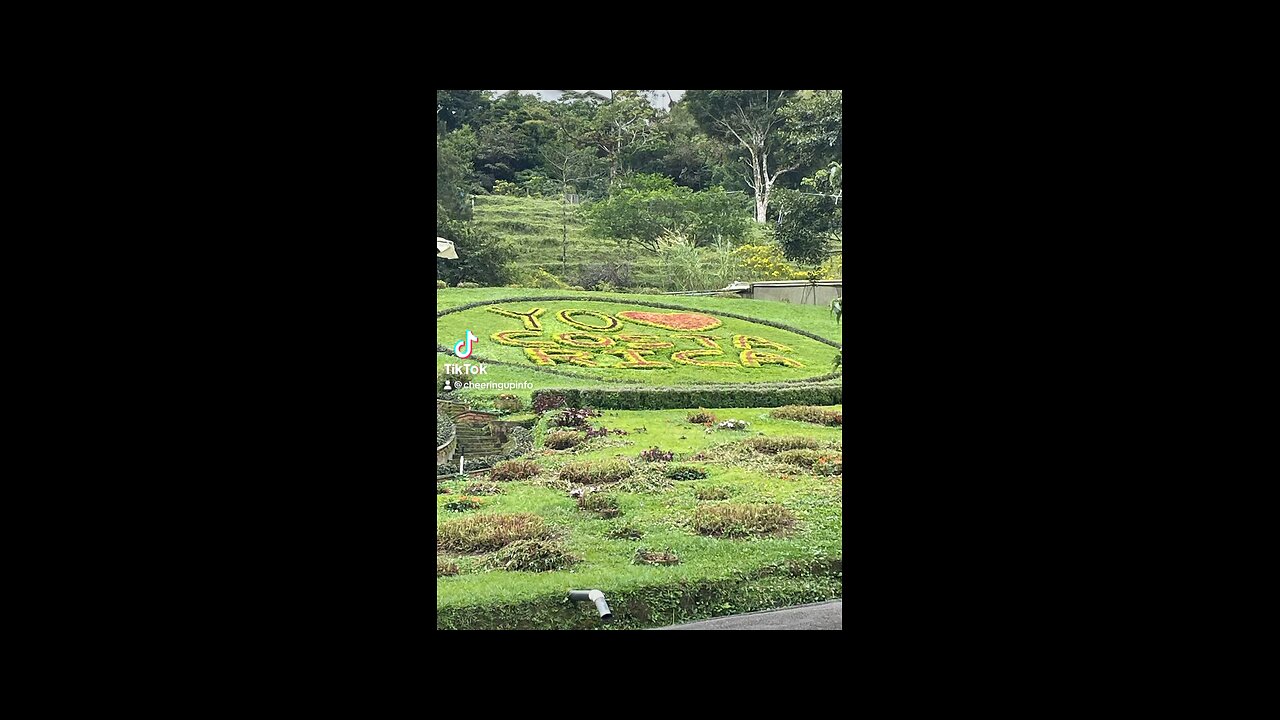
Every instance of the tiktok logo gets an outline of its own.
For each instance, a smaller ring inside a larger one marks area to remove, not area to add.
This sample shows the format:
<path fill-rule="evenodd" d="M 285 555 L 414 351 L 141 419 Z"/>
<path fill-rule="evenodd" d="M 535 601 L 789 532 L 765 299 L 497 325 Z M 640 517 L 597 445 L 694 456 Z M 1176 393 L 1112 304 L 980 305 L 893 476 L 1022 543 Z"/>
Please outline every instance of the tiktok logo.
<path fill-rule="evenodd" d="M 478 339 L 468 328 L 464 339 L 457 342 L 454 347 L 454 352 L 457 357 L 462 358 L 468 358 L 472 355 L 473 343 Z"/>

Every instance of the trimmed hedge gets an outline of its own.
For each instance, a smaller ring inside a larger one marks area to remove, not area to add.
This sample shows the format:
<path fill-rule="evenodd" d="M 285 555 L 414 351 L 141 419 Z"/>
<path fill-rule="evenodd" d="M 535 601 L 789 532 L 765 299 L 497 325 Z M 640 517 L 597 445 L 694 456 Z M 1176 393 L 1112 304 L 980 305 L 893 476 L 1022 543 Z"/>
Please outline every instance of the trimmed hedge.
<path fill-rule="evenodd" d="M 834 405 L 842 403 L 842 384 L 781 383 L 765 385 L 740 385 L 663 387 L 599 388 L 551 388 L 534 390 L 532 396 L 535 401 L 540 394 L 557 393 L 563 395 L 571 406 L 618 410 L 648 410 L 714 407 L 718 408 L 741 407 L 778 407 L 788 405 Z"/>
<path fill-rule="evenodd" d="M 606 626 L 591 603 L 565 603 L 563 594 L 549 594 L 544 598 L 515 602 L 478 601 L 473 604 L 436 607 L 436 629 L 635 629 L 660 626 L 828 600 L 842 597 L 842 562 L 840 558 L 820 557 L 808 562 L 797 561 L 783 566 L 765 568 L 749 574 L 703 580 L 674 577 L 642 586 L 611 589 L 607 595 L 614 617 Z"/>

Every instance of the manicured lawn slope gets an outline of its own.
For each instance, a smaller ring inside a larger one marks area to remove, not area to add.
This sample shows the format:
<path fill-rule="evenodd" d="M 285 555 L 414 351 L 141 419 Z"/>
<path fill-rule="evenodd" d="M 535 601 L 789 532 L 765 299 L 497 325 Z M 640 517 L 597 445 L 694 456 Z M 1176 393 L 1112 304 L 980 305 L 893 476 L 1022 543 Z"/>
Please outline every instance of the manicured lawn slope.
<path fill-rule="evenodd" d="M 543 469 L 535 480 L 502 483 L 505 494 L 485 497 L 482 509 L 459 514 L 443 508 L 465 486 L 478 478 L 444 483 L 454 492 L 437 496 L 437 525 L 473 514 L 535 513 L 562 534 L 568 549 L 582 560 L 570 569 L 535 573 L 483 569 L 486 556 L 444 553 L 463 570 L 460 575 L 437 579 L 437 628 L 596 627 L 601 625 L 592 607 L 578 607 L 562 602 L 568 589 L 602 589 L 616 613 L 614 627 L 646 627 L 842 596 L 841 476 L 820 476 L 798 466 L 784 474 L 764 456 L 730 463 L 717 462 L 717 447 L 735 445 L 752 436 L 812 438 L 827 453 L 837 455 L 841 429 L 767 417 L 769 408 L 712 409 L 718 420 L 739 419 L 751 423 L 747 431 L 707 431 L 685 419 L 689 411 L 605 411 L 591 423 L 629 432 L 602 442 L 610 446 L 582 452 L 551 452 L 538 447 L 530 457 Z M 707 479 L 667 482 L 667 486 L 615 492 L 623 515 L 605 520 L 581 510 L 555 478 L 557 469 L 568 463 L 635 457 L 652 445 L 677 453 L 675 462 L 646 464 L 656 469 L 675 465 L 703 469 Z M 728 504 L 782 505 L 798 522 L 789 534 L 730 539 L 697 534 L 691 522 L 699 507 Z M 640 548 L 673 551 L 682 562 L 673 566 L 636 565 L 631 561 Z M 609 532 L 624 526 L 644 533 L 641 539 L 614 539 Z M 725 500 L 698 500 L 698 491 L 720 490 Z M 713 450 L 701 461 L 689 459 L 695 452 Z"/>
<path fill-rule="evenodd" d="M 631 384 L 680 387 L 693 383 L 743 383 L 796 381 L 830 374 L 837 349 L 794 332 L 720 314 L 731 313 L 797 328 L 839 344 L 842 331 L 827 308 L 766 301 L 697 297 L 682 297 L 506 288 L 451 289 L 436 290 L 437 312 L 476 302 L 514 298 L 572 297 L 582 299 L 502 302 L 495 306 L 520 313 L 539 306 L 545 312 L 539 317 L 544 341 L 554 334 L 580 330 L 557 319 L 556 312 L 566 309 L 598 310 L 613 316 L 627 310 L 664 314 L 679 311 L 638 304 L 657 301 L 717 317 L 724 324 L 704 333 L 716 337 L 724 357 L 697 357 L 701 360 L 735 362 L 735 367 L 707 368 L 671 363 L 672 351 L 702 349 L 694 341 L 669 338 L 680 331 L 626 323 L 618 333 L 597 333 L 606 336 L 621 334 L 654 335 L 677 344 L 674 348 L 655 351 L 651 359 L 670 362 L 672 368 L 634 370 L 617 368 L 623 359 L 591 350 L 597 369 L 560 362 L 551 367 L 580 377 L 571 378 L 538 372 L 523 348 L 504 345 L 492 340 L 492 333 L 524 329 L 521 320 L 491 312 L 484 306 L 471 308 L 437 318 L 437 343 L 448 348 L 469 329 L 478 337 L 473 350 L 477 358 L 511 363 L 516 366 L 489 365 L 485 376 L 472 379 L 493 382 L 532 382 L 537 387 L 599 387 L 617 383 L 599 382 L 593 378 L 609 378 Z M 758 336 L 793 348 L 789 353 L 766 347 L 757 348 L 803 363 L 803 369 L 765 363 L 758 367 L 741 367 L 739 351 L 731 345 L 735 334 Z M 460 362 L 450 354 L 437 353 L 437 372 L 445 365 Z M 473 395 L 493 395 L 504 390 L 474 390 Z M 529 390 L 506 391 L 529 398 Z"/>

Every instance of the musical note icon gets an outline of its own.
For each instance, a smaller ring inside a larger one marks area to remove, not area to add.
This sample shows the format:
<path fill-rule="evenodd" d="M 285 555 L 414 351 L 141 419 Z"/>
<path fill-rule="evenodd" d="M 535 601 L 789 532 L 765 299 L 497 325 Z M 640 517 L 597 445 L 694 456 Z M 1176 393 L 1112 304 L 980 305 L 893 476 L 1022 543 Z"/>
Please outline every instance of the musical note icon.
<path fill-rule="evenodd" d="M 473 344 L 478 338 L 468 328 L 465 338 L 457 342 L 454 347 L 454 352 L 457 357 L 462 358 L 469 358 L 472 353 Z"/>

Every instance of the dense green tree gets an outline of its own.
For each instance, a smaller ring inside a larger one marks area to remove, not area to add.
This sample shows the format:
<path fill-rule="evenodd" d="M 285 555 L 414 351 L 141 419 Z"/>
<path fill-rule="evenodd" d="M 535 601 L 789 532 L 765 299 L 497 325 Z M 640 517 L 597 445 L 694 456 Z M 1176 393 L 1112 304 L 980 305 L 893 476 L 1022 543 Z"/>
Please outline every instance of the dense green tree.
<path fill-rule="evenodd" d="M 840 163 L 831 163 L 830 167 L 822 169 L 802 181 L 800 190 L 778 188 L 775 193 L 774 206 L 776 213 L 775 237 L 781 245 L 788 260 L 817 263 L 826 259 L 830 242 L 842 238 L 842 210 L 840 206 L 841 182 Z"/>
<path fill-rule="evenodd" d="M 466 125 L 476 126 L 480 124 L 491 102 L 486 92 L 479 90 L 437 90 L 437 121 L 439 134 L 458 129 Z"/>
<path fill-rule="evenodd" d="M 774 186 L 781 175 L 799 168 L 804 163 L 789 150 L 783 131 L 784 117 L 781 112 L 795 96 L 795 90 L 689 90 L 681 101 L 688 104 L 691 114 L 706 133 L 737 145 L 745 155 L 739 158 L 745 166 L 745 181 L 754 196 L 756 221 L 766 222 L 768 202 Z"/>
<path fill-rule="evenodd" d="M 650 174 L 635 174 L 623 182 L 610 198 L 593 203 L 583 212 L 590 232 L 601 237 L 613 237 L 655 252 L 659 247 L 659 238 L 669 232 L 676 232 L 695 246 L 709 245 L 718 240 L 740 240 L 750 224 L 749 202 L 742 194 L 726 193 L 720 187 L 699 193 L 677 185 L 668 177 Z"/>
<path fill-rule="evenodd" d="M 470 219 L 471 208 L 466 196 L 474 187 L 472 160 L 476 151 L 476 136 L 468 126 L 460 130 L 437 137 L 437 178 L 436 182 L 437 204 L 437 230 L 444 221 Z"/>
<path fill-rule="evenodd" d="M 486 286 L 500 286 L 511 282 L 511 273 L 507 264 L 515 257 L 508 243 L 497 237 L 478 229 L 472 223 L 447 220 L 443 223 L 438 222 L 437 234 L 455 243 L 458 259 L 437 258 L 437 277 L 452 286 L 460 282 L 473 282 Z"/>

